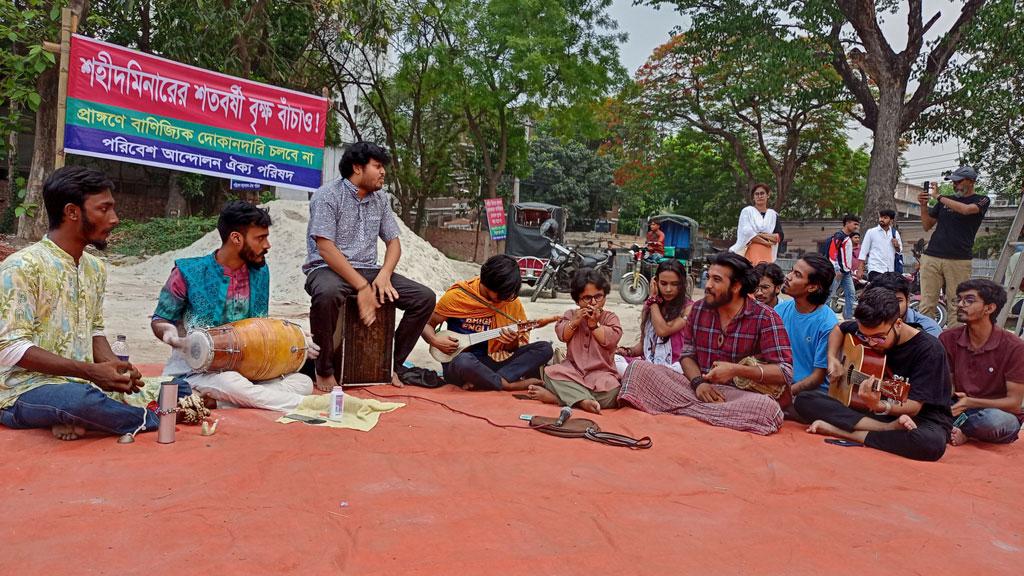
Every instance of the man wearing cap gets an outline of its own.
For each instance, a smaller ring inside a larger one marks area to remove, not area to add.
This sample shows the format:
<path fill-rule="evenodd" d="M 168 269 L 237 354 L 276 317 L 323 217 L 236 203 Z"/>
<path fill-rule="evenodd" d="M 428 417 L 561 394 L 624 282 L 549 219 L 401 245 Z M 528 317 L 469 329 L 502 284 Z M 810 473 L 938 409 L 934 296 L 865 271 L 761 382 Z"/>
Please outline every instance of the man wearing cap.
<path fill-rule="evenodd" d="M 971 261 L 975 237 L 990 203 L 990 198 L 973 193 L 978 175 L 975 169 L 965 165 L 947 175 L 945 179 L 951 181 L 956 192 L 956 196 L 944 196 L 939 194 L 937 187 L 921 192 L 918 196 L 923 227 L 926 232 L 935 229 L 920 263 L 921 295 L 920 313 L 934 318 L 940 290 L 944 286 L 946 295 L 952 299 L 959 284 L 971 278 Z M 928 201 L 933 198 L 937 203 L 929 208 Z M 950 326 L 956 325 L 955 320 Z"/>

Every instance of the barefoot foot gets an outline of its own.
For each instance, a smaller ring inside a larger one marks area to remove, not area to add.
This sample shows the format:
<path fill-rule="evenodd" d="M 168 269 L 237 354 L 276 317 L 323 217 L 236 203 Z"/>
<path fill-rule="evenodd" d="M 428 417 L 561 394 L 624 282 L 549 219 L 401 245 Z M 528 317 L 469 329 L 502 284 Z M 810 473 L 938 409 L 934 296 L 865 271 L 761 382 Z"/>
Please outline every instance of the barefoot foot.
<path fill-rule="evenodd" d="M 897 429 L 913 430 L 918 427 L 916 423 L 911 416 L 905 414 L 899 416 L 898 420 L 896 421 Z"/>
<path fill-rule="evenodd" d="M 400 379 L 397 372 L 392 372 L 392 380 L 391 384 L 396 387 L 400 388 L 404 388 L 404 383 Z"/>
<path fill-rule="evenodd" d="M 522 391 L 526 390 L 531 386 L 542 386 L 543 384 L 542 380 L 535 378 L 528 378 L 511 382 L 502 381 L 502 390 L 509 391 Z"/>
<path fill-rule="evenodd" d="M 950 443 L 954 446 L 959 446 L 965 444 L 968 440 L 967 436 L 963 432 L 960 428 L 954 427 L 952 430 Z"/>
<path fill-rule="evenodd" d="M 530 385 L 527 389 L 527 395 L 532 399 L 551 404 L 558 404 L 558 399 L 554 394 L 542 386 Z"/>
<path fill-rule="evenodd" d="M 808 433 L 821 435 L 836 436 L 841 432 L 838 428 L 822 420 L 816 420 L 806 430 Z"/>
<path fill-rule="evenodd" d="M 586 412 L 596 414 L 600 414 L 601 410 L 599 403 L 596 400 L 590 399 L 586 400 L 583 400 L 577 403 L 576 407 Z"/>
<path fill-rule="evenodd" d="M 337 385 L 337 381 L 333 375 L 324 376 L 317 374 L 314 385 L 316 389 L 322 392 L 330 392 Z"/>
<path fill-rule="evenodd" d="M 71 425 L 72 424 L 54 424 L 51 429 L 53 436 L 58 439 L 66 441 L 76 440 L 85 435 L 86 432 L 84 427 Z"/>

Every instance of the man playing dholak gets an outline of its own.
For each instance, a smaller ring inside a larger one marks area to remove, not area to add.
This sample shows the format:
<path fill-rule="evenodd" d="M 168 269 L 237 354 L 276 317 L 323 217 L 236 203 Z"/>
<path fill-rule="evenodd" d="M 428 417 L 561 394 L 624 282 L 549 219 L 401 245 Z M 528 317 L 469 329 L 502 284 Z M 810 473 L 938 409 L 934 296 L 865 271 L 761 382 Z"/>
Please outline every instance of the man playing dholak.
<path fill-rule="evenodd" d="M 161 292 L 151 324 L 154 335 L 172 347 L 171 355 L 165 366 L 164 375 L 183 376 L 196 391 L 218 401 L 218 407 L 246 407 L 290 412 L 304 402 L 314 404 L 312 380 L 306 375 L 294 373 L 256 383 L 234 371 L 207 373 L 193 373 L 185 358 L 186 332 L 220 326 L 247 318 L 267 317 L 269 305 L 269 272 L 264 258 L 270 247 L 269 236 L 271 218 L 268 212 L 244 201 L 232 201 L 225 205 L 220 214 L 217 226 L 223 245 L 212 253 L 204 256 L 177 260 Z M 319 349 L 307 341 L 307 356 L 315 359 Z"/>
<path fill-rule="evenodd" d="M 704 299 L 693 305 L 688 326 L 683 330 L 682 375 L 666 367 L 642 361 L 633 362 L 623 377 L 618 401 L 649 413 L 667 413 L 689 416 L 710 424 L 765 435 L 778 431 L 783 421 L 783 413 L 778 401 L 765 393 L 737 388 L 737 379 L 754 384 L 748 387 L 784 392 L 792 384 L 793 373 L 790 343 L 778 313 L 749 296 L 757 286 L 757 273 L 744 257 L 728 252 L 712 257 Z"/>
<path fill-rule="evenodd" d="M 104 250 L 111 231 L 119 222 L 114 208 L 113 185 L 101 172 L 72 165 L 55 171 L 43 184 L 43 200 L 49 220 L 49 230 L 45 238 L 9 256 L 0 266 L 0 388 L 0 422 L 10 428 L 50 428 L 56 438 L 74 441 L 88 430 L 120 435 L 158 428 L 158 417 L 154 412 L 114 400 L 104 392 L 136 393 L 142 386 L 140 373 L 128 362 L 116 358 L 104 333 L 103 304 L 107 276 L 105 262 L 84 250 L 88 244 Z M 179 396 L 190 394 L 186 386 L 181 386 Z"/>
<path fill-rule="evenodd" d="M 450 337 L 439 336 L 433 329 L 442 322 L 447 321 L 448 330 L 461 334 L 473 334 L 526 321 L 525 311 L 518 296 L 521 285 L 520 271 L 514 258 L 506 255 L 496 255 L 488 259 L 481 268 L 479 277 L 456 283 L 438 301 L 433 314 L 423 332 L 423 338 L 430 345 L 448 354 L 457 350 L 458 342 Z M 526 390 L 530 384 L 540 384 L 539 369 L 551 359 L 553 352 L 551 343 L 544 341 L 529 343 L 529 333 L 519 333 L 509 328 L 495 339 L 478 343 L 460 353 L 450 362 L 442 363 L 444 378 L 448 383 L 476 390 Z"/>
<path fill-rule="evenodd" d="M 867 446 L 917 460 L 936 461 L 944 454 L 952 426 L 950 406 L 952 387 L 945 351 L 937 339 L 906 324 L 900 317 L 900 308 L 894 293 L 886 288 L 869 288 L 863 293 L 854 312 L 855 321 L 844 322 L 835 327 L 830 335 L 828 379 L 832 385 L 848 379 L 859 386 L 853 392 L 870 412 L 861 412 L 820 391 L 805 392 L 795 397 L 794 407 L 803 420 L 812 423 L 806 431 L 862 443 Z M 902 404 L 883 398 L 881 390 L 875 390 L 875 378 L 868 378 L 856 383 L 860 376 L 844 368 L 841 356 L 847 337 L 877 353 L 885 355 L 886 365 L 893 375 L 905 379 L 910 386 L 907 398 Z"/>

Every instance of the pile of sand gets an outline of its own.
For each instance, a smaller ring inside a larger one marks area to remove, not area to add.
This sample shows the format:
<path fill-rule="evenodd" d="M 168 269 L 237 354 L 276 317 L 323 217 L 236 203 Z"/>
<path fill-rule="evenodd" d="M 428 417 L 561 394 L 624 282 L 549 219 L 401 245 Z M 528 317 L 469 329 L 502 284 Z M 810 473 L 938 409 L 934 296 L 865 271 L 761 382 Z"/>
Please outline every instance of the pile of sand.
<path fill-rule="evenodd" d="M 275 200 L 266 205 L 273 220 L 270 237 L 272 246 L 267 256 L 271 274 L 271 301 L 309 305 L 309 298 L 304 289 L 305 276 L 300 269 L 306 258 L 306 233 L 309 215 L 307 201 Z M 447 257 L 409 229 L 398 219 L 401 235 L 402 256 L 396 271 L 439 292 L 443 292 L 458 278 L 455 270 Z M 189 247 L 155 256 L 144 262 L 121 268 L 117 273 L 133 276 L 146 284 L 155 283 L 158 287 L 165 281 L 176 259 L 208 254 L 220 246 L 221 242 L 218 232 L 214 229 Z M 385 246 L 383 242 L 378 239 L 378 264 L 383 262 Z"/>

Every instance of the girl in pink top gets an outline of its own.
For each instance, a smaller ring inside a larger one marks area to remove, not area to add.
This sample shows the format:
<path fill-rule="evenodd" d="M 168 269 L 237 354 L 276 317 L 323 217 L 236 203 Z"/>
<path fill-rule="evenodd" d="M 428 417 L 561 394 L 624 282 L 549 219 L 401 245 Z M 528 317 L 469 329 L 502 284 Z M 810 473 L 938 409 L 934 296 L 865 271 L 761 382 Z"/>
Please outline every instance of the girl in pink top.
<path fill-rule="evenodd" d="M 577 272 L 571 284 L 571 295 L 578 307 L 567 311 L 555 326 L 556 336 L 567 345 L 567 357 L 562 363 L 544 369 L 544 386 L 531 385 L 527 392 L 531 398 L 547 403 L 576 407 L 591 413 L 600 413 L 601 408 L 616 408 L 619 380 L 615 368 L 614 353 L 623 332 L 617 315 L 603 309 L 611 285 L 604 276 L 589 267 Z"/>

